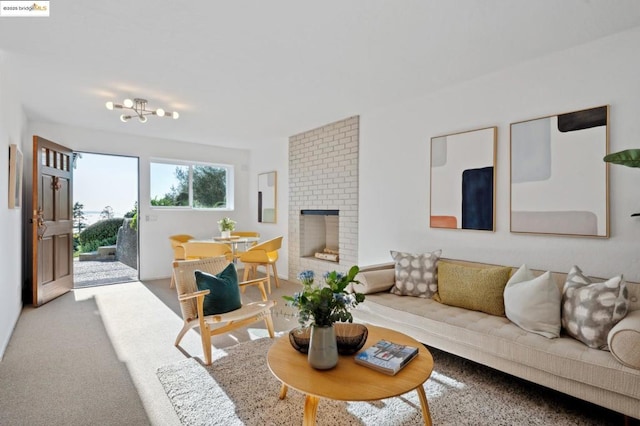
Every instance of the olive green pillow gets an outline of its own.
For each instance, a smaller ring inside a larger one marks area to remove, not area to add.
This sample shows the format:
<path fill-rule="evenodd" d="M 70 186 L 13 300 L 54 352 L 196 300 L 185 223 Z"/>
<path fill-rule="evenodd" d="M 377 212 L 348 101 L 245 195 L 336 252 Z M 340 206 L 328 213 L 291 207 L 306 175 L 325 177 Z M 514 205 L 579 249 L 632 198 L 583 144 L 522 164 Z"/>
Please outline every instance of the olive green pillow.
<path fill-rule="evenodd" d="M 449 305 L 487 313 L 492 315 L 505 316 L 503 293 L 511 274 L 512 268 L 508 267 L 475 267 L 441 261 L 438 264 L 438 294 L 433 297 L 438 302 Z"/>

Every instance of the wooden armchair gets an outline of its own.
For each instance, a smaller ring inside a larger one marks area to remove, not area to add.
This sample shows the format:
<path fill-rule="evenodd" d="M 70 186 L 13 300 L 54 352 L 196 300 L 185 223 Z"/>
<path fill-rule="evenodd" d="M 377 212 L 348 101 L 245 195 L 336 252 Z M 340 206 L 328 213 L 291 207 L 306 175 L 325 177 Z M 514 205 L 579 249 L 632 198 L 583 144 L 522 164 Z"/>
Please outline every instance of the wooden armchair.
<path fill-rule="evenodd" d="M 175 342 L 175 346 L 179 345 L 186 332 L 195 327 L 199 327 L 206 366 L 212 363 L 211 336 L 222 334 L 264 319 L 270 337 L 274 338 L 274 329 L 271 314 L 271 309 L 276 303 L 267 299 L 264 283 L 266 278 L 237 283 L 242 288 L 249 286 L 258 286 L 262 296 L 262 301 L 244 304 L 238 309 L 221 314 L 204 316 L 204 303 L 205 295 L 210 294 L 209 290 L 198 291 L 195 275 L 195 271 L 200 271 L 210 274 L 218 274 L 226 268 L 230 263 L 225 256 L 195 260 L 174 261 L 173 266 L 177 292 L 184 322 Z"/>

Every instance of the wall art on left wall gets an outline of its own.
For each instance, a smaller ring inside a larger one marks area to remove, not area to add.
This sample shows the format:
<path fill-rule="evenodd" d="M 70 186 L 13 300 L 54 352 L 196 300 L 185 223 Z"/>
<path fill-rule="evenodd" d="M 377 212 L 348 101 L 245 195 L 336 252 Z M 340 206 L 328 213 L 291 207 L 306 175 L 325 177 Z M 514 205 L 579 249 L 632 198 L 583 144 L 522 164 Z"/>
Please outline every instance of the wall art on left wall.
<path fill-rule="evenodd" d="M 22 187 L 23 165 L 23 156 L 16 144 L 10 144 L 9 149 L 9 174 L 8 207 L 11 208 L 20 208 L 22 199 Z"/>

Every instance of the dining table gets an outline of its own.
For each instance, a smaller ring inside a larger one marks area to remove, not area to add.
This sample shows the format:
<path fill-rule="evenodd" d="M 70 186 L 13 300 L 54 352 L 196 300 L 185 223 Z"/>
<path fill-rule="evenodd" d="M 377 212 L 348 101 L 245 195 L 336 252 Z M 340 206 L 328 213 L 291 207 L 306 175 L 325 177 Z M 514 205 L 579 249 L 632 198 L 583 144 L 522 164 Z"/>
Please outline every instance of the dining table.
<path fill-rule="evenodd" d="M 248 250 L 253 243 L 259 242 L 260 238 L 258 237 L 236 237 L 233 236 L 229 237 L 214 237 L 213 241 L 217 243 L 222 243 L 230 245 L 232 250 L 233 262 L 235 264 L 237 264 L 237 257 L 238 247 L 242 246 L 243 251 Z"/>

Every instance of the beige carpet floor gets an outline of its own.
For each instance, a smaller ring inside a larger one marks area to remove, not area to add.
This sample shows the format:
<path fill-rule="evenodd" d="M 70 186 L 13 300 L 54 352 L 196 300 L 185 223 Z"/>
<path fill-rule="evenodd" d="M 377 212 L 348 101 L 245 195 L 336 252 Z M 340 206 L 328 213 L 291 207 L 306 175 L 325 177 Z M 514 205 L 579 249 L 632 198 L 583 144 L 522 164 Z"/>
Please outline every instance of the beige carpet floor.
<path fill-rule="evenodd" d="M 0 426 L 25 425 L 180 425 L 178 418 L 156 375 L 159 367 L 191 357 L 203 358 L 199 335 L 196 331 L 189 331 L 178 349 L 173 344 L 182 322 L 175 291 L 167 279 L 145 282 L 134 282 L 74 290 L 39 308 L 24 307 L 0 366 Z M 262 322 L 223 336 L 215 336 L 214 348 L 223 348 L 268 335 Z M 299 285 L 281 280 L 281 288 L 273 288 L 272 299 L 277 301 L 276 312 L 286 311 L 282 294 L 293 294 Z M 275 330 L 286 331 L 297 325 L 296 320 L 287 315 L 276 315 L 274 319 Z M 248 301 L 260 299 L 258 289 L 248 289 L 243 297 Z"/>

